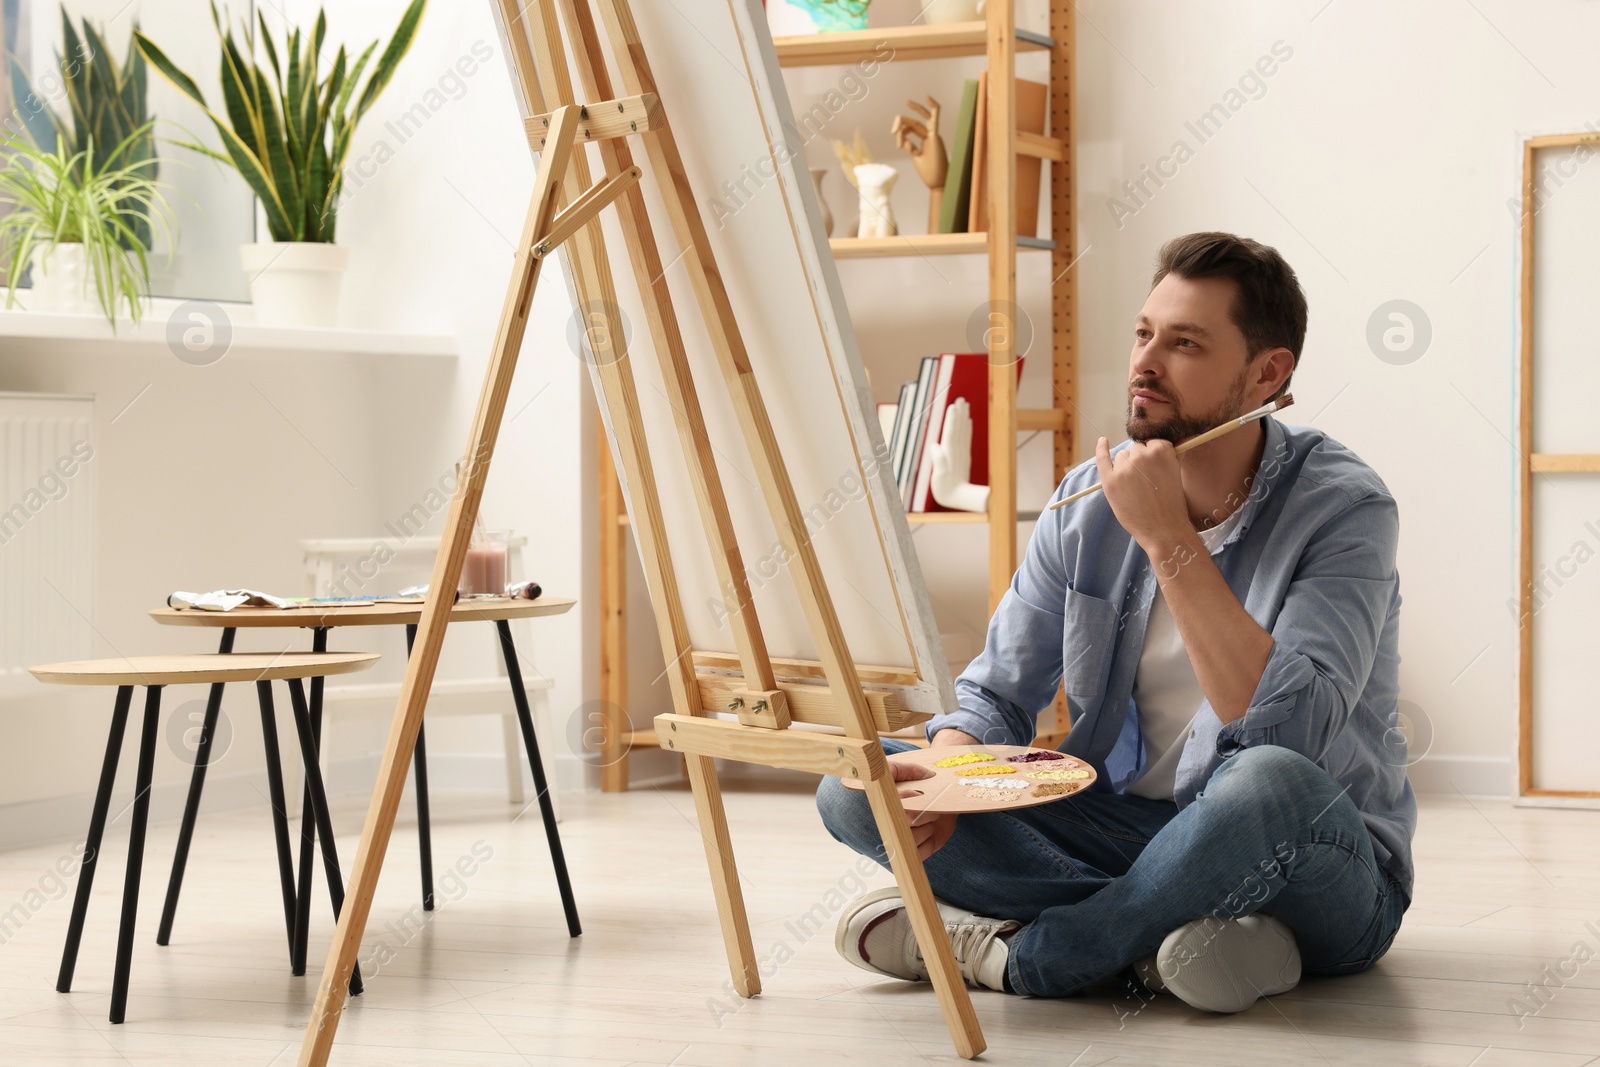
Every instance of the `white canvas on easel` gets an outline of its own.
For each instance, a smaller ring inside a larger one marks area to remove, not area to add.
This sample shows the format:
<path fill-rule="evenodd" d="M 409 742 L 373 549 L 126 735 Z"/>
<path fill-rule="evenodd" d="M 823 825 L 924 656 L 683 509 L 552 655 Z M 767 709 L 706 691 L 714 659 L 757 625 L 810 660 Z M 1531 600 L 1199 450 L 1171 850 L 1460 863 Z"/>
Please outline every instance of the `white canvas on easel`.
<path fill-rule="evenodd" d="M 921 574 L 885 447 L 793 116 L 759 7 L 716 1 L 693 24 L 675 4 L 637 4 L 634 13 L 664 99 L 674 101 L 673 114 L 696 120 L 678 142 L 741 329 L 852 653 L 858 663 L 898 668 L 917 680 L 897 687 L 906 708 L 933 714 L 954 706 L 953 691 Z M 755 473 L 740 458 L 746 453 L 734 412 L 720 389 L 708 388 L 718 369 L 701 320 L 682 314 L 683 335 L 701 390 L 707 432 L 719 466 L 770 653 L 774 658 L 816 661 L 817 651 L 792 585 Z M 662 445 L 654 469 L 695 652 L 735 652 L 718 583 L 686 470 L 673 447 Z M 652 442 L 674 441 L 673 415 L 625 257 L 614 258 L 618 297 L 647 433 Z M 654 185 L 644 188 L 667 267 L 665 278 L 677 308 L 694 308 L 695 297 Z M 608 215 L 603 221 L 610 247 L 623 247 L 617 221 Z M 561 259 L 575 305 L 581 307 L 565 250 Z"/>

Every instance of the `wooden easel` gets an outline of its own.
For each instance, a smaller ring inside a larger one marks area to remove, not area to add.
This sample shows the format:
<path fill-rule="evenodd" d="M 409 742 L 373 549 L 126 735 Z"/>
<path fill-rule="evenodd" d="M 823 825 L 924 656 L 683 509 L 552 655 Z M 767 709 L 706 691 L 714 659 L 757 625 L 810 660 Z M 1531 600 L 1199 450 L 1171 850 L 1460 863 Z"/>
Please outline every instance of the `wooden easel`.
<path fill-rule="evenodd" d="M 862 779 L 957 1053 L 969 1059 L 986 1048 L 877 735 L 927 716 L 904 713 L 880 692 L 867 693 L 851 656 L 775 437 L 666 112 L 641 44 L 628 0 L 596 0 L 625 95 L 614 93 L 589 0 L 495 0 L 539 168 L 457 490 L 433 573 L 430 596 L 407 670 L 344 904 L 302 1048 L 301 1067 L 327 1063 L 449 617 L 449 601 L 437 592 L 455 589 L 505 406 L 540 267 L 565 242 L 580 307 L 616 309 L 615 285 L 597 214 L 615 202 L 629 257 L 722 590 L 744 678 L 697 675 L 629 363 L 609 322 L 591 322 L 587 335 L 631 509 L 676 711 L 655 719 L 664 745 L 685 755 L 734 986 L 746 998 L 760 992 L 759 975 L 713 760 L 717 757 Z M 765 645 L 645 203 L 628 139 L 638 135 L 650 161 L 747 446 L 816 646 L 827 686 L 779 684 Z M 592 185 L 586 153 L 572 149 L 579 139 L 597 144 L 608 177 Z M 841 726 L 844 737 L 788 730 L 792 720 Z M 571 48 L 586 107 L 579 105 L 565 54 Z M 706 709 L 738 708 L 739 723 L 707 718 Z"/>

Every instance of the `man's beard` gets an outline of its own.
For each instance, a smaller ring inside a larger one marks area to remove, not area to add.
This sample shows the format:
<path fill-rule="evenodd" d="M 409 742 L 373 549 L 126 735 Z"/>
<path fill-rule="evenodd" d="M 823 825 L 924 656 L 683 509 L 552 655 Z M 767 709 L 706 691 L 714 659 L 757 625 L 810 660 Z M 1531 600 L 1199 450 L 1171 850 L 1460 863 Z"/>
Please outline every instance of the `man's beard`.
<path fill-rule="evenodd" d="M 1162 395 L 1172 412 L 1164 419 L 1154 419 L 1144 413 L 1148 408 L 1134 406 L 1130 398 L 1125 428 L 1129 438 L 1141 442 L 1160 439 L 1176 444 L 1242 415 L 1248 367 L 1235 380 L 1223 401 L 1210 411 L 1192 415 L 1182 410 L 1180 398 L 1169 394 Z"/>

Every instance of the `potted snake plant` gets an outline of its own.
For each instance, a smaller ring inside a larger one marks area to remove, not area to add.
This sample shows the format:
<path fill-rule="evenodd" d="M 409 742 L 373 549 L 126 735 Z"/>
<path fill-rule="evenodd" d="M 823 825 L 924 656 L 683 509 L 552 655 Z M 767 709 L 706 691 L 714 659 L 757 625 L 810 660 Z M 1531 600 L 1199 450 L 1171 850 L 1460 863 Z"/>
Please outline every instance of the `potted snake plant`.
<path fill-rule="evenodd" d="M 247 17 L 238 31 L 211 7 L 221 49 L 220 78 L 225 115 L 212 110 L 195 81 L 143 33 L 134 33 L 138 49 L 158 72 L 203 109 L 221 137 L 222 153 L 192 142 L 184 145 L 235 168 L 260 200 L 272 241 L 243 245 L 240 252 L 259 320 L 279 325 L 337 326 L 340 280 L 348 262 L 348 249 L 335 241 L 343 178 L 355 129 L 390 81 L 415 36 L 427 0 L 412 0 L 385 48 L 374 61 L 375 40 L 352 62 L 341 44 L 326 74 L 321 67 L 326 27 L 325 11 L 320 10 L 310 33 L 290 29 L 279 49 L 258 10 L 254 26 Z"/>

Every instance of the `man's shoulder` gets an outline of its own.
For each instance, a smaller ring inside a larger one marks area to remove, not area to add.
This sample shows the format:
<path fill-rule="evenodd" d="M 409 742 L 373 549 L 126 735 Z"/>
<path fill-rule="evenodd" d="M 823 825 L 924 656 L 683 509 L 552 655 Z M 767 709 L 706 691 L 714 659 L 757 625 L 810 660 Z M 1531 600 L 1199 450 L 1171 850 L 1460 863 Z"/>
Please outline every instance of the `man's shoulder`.
<path fill-rule="evenodd" d="M 1289 469 L 1297 494 L 1328 494 L 1348 504 L 1372 495 L 1392 499 L 1392 494 L 1379 474 L 1353 450 L 1324 431 L 1313 427 L 1280 423 L 1283 434 L 1279 447 L 1263 456 L 1262 465 L 1279 464 Z"/>

